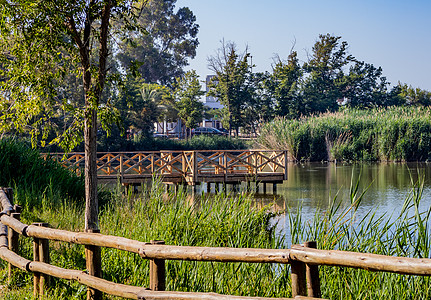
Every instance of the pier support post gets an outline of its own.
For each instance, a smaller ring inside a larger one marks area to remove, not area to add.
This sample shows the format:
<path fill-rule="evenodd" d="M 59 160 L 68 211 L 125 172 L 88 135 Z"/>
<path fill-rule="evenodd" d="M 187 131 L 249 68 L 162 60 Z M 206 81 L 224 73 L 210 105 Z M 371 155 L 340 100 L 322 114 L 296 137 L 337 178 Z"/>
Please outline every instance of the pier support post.
<path fill-rule="evenodd" d="M 273 183 L 273 194 L 276 194 L 277 192 L 277 184 L 275 183 Z"/>
<path fill-rule="evenodd" d="M 208 195 L 211 191 L 211 184 L 212 183 L 208 182 L 206 184 L 206 191 Z"/>

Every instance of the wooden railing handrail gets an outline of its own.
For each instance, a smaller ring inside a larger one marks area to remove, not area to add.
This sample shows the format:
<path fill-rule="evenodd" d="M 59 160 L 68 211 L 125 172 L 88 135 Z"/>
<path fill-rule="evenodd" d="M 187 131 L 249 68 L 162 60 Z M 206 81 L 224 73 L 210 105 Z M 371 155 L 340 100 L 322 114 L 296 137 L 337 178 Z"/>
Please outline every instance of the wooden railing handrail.
<path fill-rule="evenodd" d="M 322 250 L 294 245 L 289 249 L 230 248 L 224 247 L 199 247 L 164 245 L 154 245 L 150 243 L 133 240 L 121 237 L 96 233 L 75 232 L 23 224 L 19 221 L 7 215 L 2 215 L 0 219 L 2 223 L 12 228 L 17 232 L 25 236 L 66 242 L 84 245 L 90 245 L 111 248 L 135 253 L 146 259 L 156 259 L 202 261 L 261 263 L 274 263 L 289 264 L 293 261 L 299 261 L 307 264 L 350 267 L 374 271 L 379 271 L 411 275 L 420 275 L 431 276 L 431 259 L 425 258 L 419 258 L 397 257 L 368 253 L 334 250 Z"/>

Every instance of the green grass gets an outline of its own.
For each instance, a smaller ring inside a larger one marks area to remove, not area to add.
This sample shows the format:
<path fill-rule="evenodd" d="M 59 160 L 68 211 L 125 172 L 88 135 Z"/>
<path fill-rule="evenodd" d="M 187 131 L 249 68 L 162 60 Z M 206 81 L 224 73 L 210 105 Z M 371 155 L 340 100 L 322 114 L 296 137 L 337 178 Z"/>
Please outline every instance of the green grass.
<path fill-rule="evenodd" d="M 294 120 L 279 118 L 262 126 L 258 141 L 264 148 L 275 149 L 288 149 L 292 159 L 318 161 L 326 160 L 355 161 L 425 161 L 431 160 L 431 107 L 395 107 L 386 109 L 356 110 L 358 109 L 344 110 L 334 113 L 327 113 Z"/>
<path fill-rule="evenodd" d="M 0 139 L 0 187 L 14 187 L 16 200 L 22 204 L 27 204 L 31 206 L 39 206 L 44 199 L 49 198 L 49 202 L 62 197 L 71 201 L 82 201 L 84 198 L 83 177 L 77 176 L 64 168 L 59 164 L 51 159 L 45 160 L 40 157 L 40 152 L 32 148 L 26 143 L 17 139 L 10 138 Z"/>

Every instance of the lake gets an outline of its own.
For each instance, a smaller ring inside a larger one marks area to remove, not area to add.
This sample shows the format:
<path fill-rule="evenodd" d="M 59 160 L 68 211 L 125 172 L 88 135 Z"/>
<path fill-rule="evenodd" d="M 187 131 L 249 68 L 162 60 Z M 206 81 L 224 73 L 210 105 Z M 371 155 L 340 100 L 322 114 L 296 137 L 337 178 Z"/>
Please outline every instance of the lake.
<path fill-rule="evenodd" d="M 357 213 L 358 219 L 371 211 L 375 211 L 377 215 L 395 215 L 400 212 L 404 202 L 412 190 L 413 184 L 417 182 L 419 177 L 424 179 L 423 197 L 419 207 L 423 212 L 431 205 L 431 164 L 427 163 L 375 163 L 353 164 L 319 163 L 307 163 L 305 164 L 290 164 L 288 170 L 288 180 L 277 187 L 277 194 L 256 195 L 257 199 L 268 204 L 275 201 L 276 209 L 282 210 L 288 208 L 295 209 L 302 205 L 302 216 L 304 221 L 313 218 L 317 208 L 326 209 L 334 199 L 336 195 L 338 200 L 342 201 L 343 205 L 349 205 L 349 198 L 351 184 L 355 185 L 359 181 L 359 192 L 366 191 Z M 277 217 L 279 230 L 284 231 L 288 221 L 284 214 Z"/>

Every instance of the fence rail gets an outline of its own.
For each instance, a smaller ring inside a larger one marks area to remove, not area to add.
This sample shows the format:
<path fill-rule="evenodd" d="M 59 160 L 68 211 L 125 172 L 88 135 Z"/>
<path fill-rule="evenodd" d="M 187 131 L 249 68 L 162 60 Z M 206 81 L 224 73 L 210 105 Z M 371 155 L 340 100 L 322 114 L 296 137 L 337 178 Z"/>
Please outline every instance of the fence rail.
<path fill-rule="evenodd" d="M 292 295 L 297 299 L 316 299 L 320 297 L 320 282 L 318 265 L 350 267 L 374 271 L 379 271 L 411 275 L 431 276 L 431 259 L 396 257 L 373 254 L 333 250 L 317 250 L 314 242 L 308 242 L 303 245 L 294 245 L 289 249 L 224 248 L 220 247 L 196 247 L 165 245 L 159 241 L 153 241 L 149 243 L 132 240 L 122 237 L 112 236 L 95 233 L 73 232 L 45 227 L 40 223 L 29 225 L 22 223 L 19 219 L 19 206 L 13 206 L 11 202 L 11 189 L 0 189 L 0 200 L 3 210 L 0 214 L 0 258 L 10 263 L 10 271 L 13 266 L 25 271 L 34 272 L 35 290 L 35 296 L 43 294 L 44 290 L 49 282 L 48 276 L 77 281 L 89 287 L 111 295 L 134 299 L 270 299 L 268 298 L 235 296 L 212 293 L 203 293 L 164 291 L 165 281 L 164 260 L 173 260 L 206 261 L 229 262 L 258 263 L 270 263 L 291 264 Z M 150 289 L 115 283 L 90 275 L 82 271 L 64 269 L 49 264 L 49 240 L 61 241 L 89 246 L 106 247 L 138 254 L 144 259 L 150 259 Z M 19 254 L 17 234 L 34 239 L 34 260 L 30 261 L 18 255 Z M 286 298 L 269 298 L 271 299 L 288 299 Z"/>
<path fill-rule="evenodd" d="M 100 180 L 105 181 L 120 180 L 125 183 L 137 183 L 147 180 L 151 180 L 154 174 L 160 175 L 165 182 L 176 183 L 186 183 L 192 185 L 202 182 L 236 182 L 247 181 L 280 182 L 287 179 L 287 172 L 288 152 L 281 150 L 202 150 L 198 151 L 158 151 L 136 152 L 106 153 L 98 153 L 97 164 L 98 176 Z M 85 162 L 85 153 L 55 153 L 53 154 L 42 154 L 45 158 L 49 157 L 59 161 L 66 167 L 81 172 Z"/>

